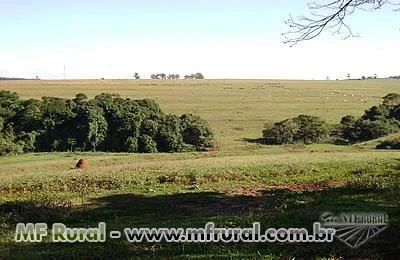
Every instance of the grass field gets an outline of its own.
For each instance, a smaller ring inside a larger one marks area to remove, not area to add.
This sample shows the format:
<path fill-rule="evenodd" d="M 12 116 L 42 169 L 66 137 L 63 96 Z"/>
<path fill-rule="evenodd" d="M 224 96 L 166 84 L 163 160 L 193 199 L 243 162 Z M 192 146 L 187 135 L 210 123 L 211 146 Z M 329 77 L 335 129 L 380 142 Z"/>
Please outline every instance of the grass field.
<path fill-rule="evenodd" d="M 0 89 L 15 91 L 23 98 L 39 98 L 43 96 L 72 97 L 81 91 L 91 97 L 103 92 L 119 94 L 123 97 L 156 99 L 165 111 L 172 113 L 194 113 L 206 118 L 214 130 L 220 150 L 206 153 L 156 154 L 58 153 L 29 154 L 16 157 L 0 158 L 0 243 L 0 256 L 7 258 L 137 258 L 263 258 L 287 256 L 360 257 L 396 257 L 400 252 L 400 181 L 400 154 L 395 151 L 377 151 L 371 143 L 351 146 L 311 145 L 264 146 L 245 140 L 259 138 L 264 124 L 305 113 L 319 116 L 331 123 L 338 123 L 341 117 L 347 114 L 360 116 L 366 108 L 381 103 L 381 97 L 390 92 L 400 92 L 400 80 L 338 81 L 204 80 L 200 81 L 100 80 L 79 81 L 0 81 Z M 388 229 L 358 249 L 350 249 L 340 242 L 317 244 L 284 243 L 258 244 L 234 243 L 226 245 L 215 243 L 200 244 L 178 243 L 129 243 L 124 240 L 109 240 L 104 244 L 60 244 L 48 242 L 34 244 L 13 242 L 15 226 L 19 222 L 62 222 L 75 227 L 96 226 L 98 222 L 105 221 L 108 228 L 122 231 L 125 227 L 200 227 L 211 220 L 221 227 L 249 227 L 253 221 L 259 221 L 263 227 L 304 227 L 309 228 L 326 211 L 337 212 L 386 212 L 391 220 Z M 71 170 L 78 159 L 83 157 L 89 159 L 89 170 Z"/>
<path fill-rule="evenodd" d="M 218 142 L 222 145 L 224 150 L 231 149 L 241 149 L 244 144 L 240 139 L 247 138 L 258 138 L 265 123 L 277 121 L 303 113 L 320 116 L 330 123 L 339 123 L 341 117 L 348 114 L 360 116 L 366 108 L 381 102 L 381 98 L 388 93 L 399 91 L 400 87 L 400 81 L 396 80 L 335 81 L 293 81 L 241 80 L 166 80 L 162 81 L 152 80 L 99 80 L 81 81 L 0 81 L 0 89 L 15 91 L 24 98 L 35 98 L 39 99 L 43 96 L 57 96 L 70 98 L 81 92 L 91 97 L 101 93 L 117 93 L 124 97 L 137 98 L 151 98 L 158 101 L 164 111 L 179 114 L 191 112 L 199 115 L 208 120 L 215 131 Z"/>

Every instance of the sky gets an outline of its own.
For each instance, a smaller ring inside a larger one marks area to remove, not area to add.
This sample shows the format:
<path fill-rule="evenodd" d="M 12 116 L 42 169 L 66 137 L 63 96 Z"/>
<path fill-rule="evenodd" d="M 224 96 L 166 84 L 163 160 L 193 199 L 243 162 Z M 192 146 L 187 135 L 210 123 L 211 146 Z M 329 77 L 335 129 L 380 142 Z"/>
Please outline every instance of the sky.
<path fill-rule="evenodd" d="M 182 75 L 198 72 L 202 72 L 206 78 L 255 78 L 278 79 L 343 79 L 349 72 L 353 78 L 377 74 L 380 78 L 400 74 L 399 62 L 400 58 L 400 12 L 393 12 L 394 7 L 390 6 L 374 12 L 361 11 L 350 17 L 348 21 L 352 29 L 359 37 L 343 40 L 341 36 L 327 32 L 312 41 L 303 42 L 293 47 L 283 43 L 283 34 L 289 29 L 284 22 L 289 16 L 308 15 L 307 0 L 171 0 L 167 1 L 155 0 L 65 0 L 0 0 L 0 76 L 51 79 L 63 79 L 65 74 L 66 79 L 107 78 L 132 78 L 135 71 L 147 79 L 153 73 L 178 73 Z"/>

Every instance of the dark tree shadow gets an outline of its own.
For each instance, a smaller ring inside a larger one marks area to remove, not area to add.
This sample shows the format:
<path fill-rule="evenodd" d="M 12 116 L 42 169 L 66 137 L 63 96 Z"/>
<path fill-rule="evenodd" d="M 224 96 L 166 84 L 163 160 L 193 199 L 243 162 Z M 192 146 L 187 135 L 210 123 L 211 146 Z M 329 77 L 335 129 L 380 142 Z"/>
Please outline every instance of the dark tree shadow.
<path fill-rule="evenodd" d="M 61 222 L 74 227 L 95 227 L 99 221 L 106 221 L 108 229 L 121 230 L 126 227 L 204 227 L 205 223 L 212 221 L 219 227 L 250 227 L 253 222 L 258 221 L 265 228 L 295 227 L 311 229 L 312 223 L 318 221 L 321 214 L 327 211 L 338 213 L 343 212 L 385 212 L 389 215 L 391 223 L 388 229 L 359 249 L 351 249 L 337 241 L 333 243 L 273 243 L 257 244 L 233 243 L 224 245 L 217 243 L 192 244 L 188 243 L 129 243 L 124 240 L 108 240 L 104 244 L 88 243 L 59 244 L 55 243 L 24 243 L 2 242 L 0 253 L 6 258 L 12 257 L 21 258 L 124 258 L 161 258 L 165 257 L 184 258 L 190 255 L 201 257 L 226 257 L 251 258 L 264 255 L 309 257 L 313 256 L 362 257 L 396 257 L 400 252 L 399 203 L 389 190 L 379 190 L 357 189 L 346 187 L 328 188 L 321 190 L 299 190 L 277 189 L 258 191 L 258 195 L 248 196 L 239 194 L 235 195 L 212 192 L 203 192 L 148 196 L 132 194 L 116 194 L 90 199 L 90 204 L 82 208 L 71 207 L 67 205 L 45 205 L 34 201 L 6 203 L 0 205 L 0 215 L 2 222 L 12 228 L 17 222 L 45 222 L 50 225 L 55 222 Z"/>
<path fill-rule="evenodd" d="M 240 141 L 245 142 L 259 144 L 266 144 L 265 140 L 262 138 L 244 138 L 240 139 Z"/>

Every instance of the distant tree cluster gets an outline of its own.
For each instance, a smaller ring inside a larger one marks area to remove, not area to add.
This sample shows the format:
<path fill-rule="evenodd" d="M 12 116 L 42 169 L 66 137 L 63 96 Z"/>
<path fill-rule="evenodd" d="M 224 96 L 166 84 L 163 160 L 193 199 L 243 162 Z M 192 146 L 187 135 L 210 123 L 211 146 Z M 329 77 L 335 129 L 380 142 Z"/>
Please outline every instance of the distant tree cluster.
<path fill-rule="evenodd" d="M 0 77 L 0 80 L 29 80 L 25 78 L 14 78 L 10 77 L 12 78 L 8 77 Z"/>
<path fill-rule="evenodd" d="M 167 77 L 167 79 L 180 79 L 180 75 L 178 74 L 169 74 Z"/>
<path fill-rule="evenodd" d="M 372 107 L 365 111 L 364 115 L 359 118 L 349 115 L 342 118 L 338 126 L 330 128 L 324 121 L 317 117 L 306 115 L 300 115 L 294 118 L 285 120 L 275 123 L 263 130 L 263 139 L 266 144 L 285 144 L 302 143 L 307 144 L 332 141 L 337 144 L 350 144 L 375 139 L 393 133 L 398 132 L 400 127 L 400 95 L 396 93 L 391 93 L 383 97 L 382 104 Z"/>
<path fill-rule="evenodd" d="M 204 79 L 204 77 L 202 73 L 198 72 L 194 74 L 186 75 L 185 74 L 184 79 L 195 79 L 199 80 Z"/>
<path fill-rule="evenodd" d="M 363 80 L 377 79 L 378 78 L 377 74 L 372 75 L 374 76 L 364 76 L 364 75 L 360 78 Z"/>
<path fill-rule="evenodd" d="M 151 75 L 151 79 L 180 79 L 180 75 L 178 74 L 168 74 L 168 75 L 164 73 L 161 73 L 157 74 L 153 74 Z"/>
<path fill-rule="evenodd" d="M 166 79 L 180 79 L 180 75 L 178 74 L 168 74 L 168 75 L 164 73 L 160 73 L 156 74 L 151 74 L 150 78 L 153 79 L 163 80 Z M 193 74 L 187 75 L 184 76 L 184 79 L 204 79 L 204 77 L 202 73 L 198 72 Z"/>
<path fill-rule="evenodd" d="M 151 74 L 151 79 L 165 79 L 167 78 L 167 74 L 163 73 L 159 73 L 157 74 Z"/>
<path fill-rule="evenodd" d="M 212 147 L 214 142 L 212 131 L 207 122 L 198 116 L 186 113 L 181 116 L 171 115 L 163 113 L 157 103 L 150 99 L 138 100 L 125 99 L 115 94 L 101 94 L 92 99 L 88 99 L 85 94 L 79 94 L 73 99 L 66 99 L 54 97 L 44 97 L 40 100 L 33 99 L 21 100 L 17 94 L 6 91 L 0 91 L 0 155 L 13 154 L 20 154 L 25 152 L 76 151 L 137 152 L 141 153 L 164 152 L 176 152 L 205 150 Z"/>

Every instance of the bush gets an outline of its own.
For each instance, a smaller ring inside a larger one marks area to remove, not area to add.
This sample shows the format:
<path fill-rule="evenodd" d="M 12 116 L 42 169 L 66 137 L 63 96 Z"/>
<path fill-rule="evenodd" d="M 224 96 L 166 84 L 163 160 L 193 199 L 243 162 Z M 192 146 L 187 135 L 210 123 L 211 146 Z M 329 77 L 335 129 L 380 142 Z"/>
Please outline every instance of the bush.
<path fill-rule="evenodd" d="M 380 105 L 378 106 L 373 106 L 367 110 L 365 112 L 363 116 L 362 115 L 362 119 L 374 121 L 376 120 L 380 120 L 384 119 L 389 118 L 389 111 L 386 106 Z"/>
<path fill-rule="evenodd" d="M 24 152 L 24 148 L 23 143 L 19 142 L 16 143 L 7 139 L 3 137 L 0 137 L 0 156 L 13 155 L 18 155 L 23 153 Z"/>
<path fill-rule="evenodd" d="M 207 121 L 204 120 L 198 116 L 191 114 L 185 114 L 181 116 L 182 135 L 184 143 L 189 144 L 200 149 L 209 147 L 213 147 L 213 133 L 210 128 Z"/>
<path fill-rule="evenodd" d="M 15 155 L 22 154 L 24 151 L 24 143 L 20 141 L 17 141 L 13 131 L 11 127 L 7 127 L 3 132 L 0 132 L 0 156 L 11 155 Z"/>
<path fill-rule="evenodd" d="M 313 116 L 305 115 L 300 115 L 292 120 L 298 125 L 297 132 L 294 137 L 296 141 L 300 140 L 302 143 L 306 144 L 317 143 L 323 141 L 328 135 L 328 126 L 326 122 L 317 117 Z"/>
<path fill-rule="evenodd" d="M 298 127 L 293 120 L 294 119 L 288 119 L 283 121 L 275 123 L 272 127 L 266 128 L 263 132 L 263 137 L 266 144 L 287 144 L 294 143 L 295 141 L 295 136 L 297 131 L 297 127 Z"/>
<path fill-rule="evenodd" d="M 298 117 L 291 119 L 287 119 L 280 122 L 275 123 L 272 127 L 267 128 L 263 131 L 263 135 L 265 143 L 270 144 L 288 144 L 299 143 L 310 144 L 320 142 L 326 138 L 328 134 L 328 127 L 326 123 L 322 120 L 317 117 L 313 116 L 305 115 L 299 115 Z"/>
<path fill-rule="evenodd" d="M 360 134 L 356 128 L 356 123 L 357 119 L 354 116 L 348 115 L 341 119 L 340 124 L 338 128 L 339 129 L 338 134 L 338 141 L 339 143 L 339 139 L 341 144 L 349 144 L 359 139 L 359 134 Z"/>
<path fill-rule="evenodd" d="M 386 140 L 382 142 L 375 147 L 378 149 L 400 149 L 400 138 L 396 138 L 398 139 L 390 140 Z"/>
<path fill-rule="evenodd" d="M 395 132 L 398 131 L 398 127 L 393 123 L 386 119 L 382 119 L 380 120 L 371 121 L 369 120 L 358 120 L 356 123 L 356 128 L 359 129 L 358 141 L 365 141 L 375 139 Z"/>
<path fill-rule="evenodd" d="M 361 118 L 356 121 L 354 117 L 348 116 L 342 118 L 339 128 L 339 138 L 343 140 L 348 144 L 375 139 L 398 131 L 398 124 L 397 120 L 383 118 L 378 120 L 374 120 L 366 119 Z"/>

